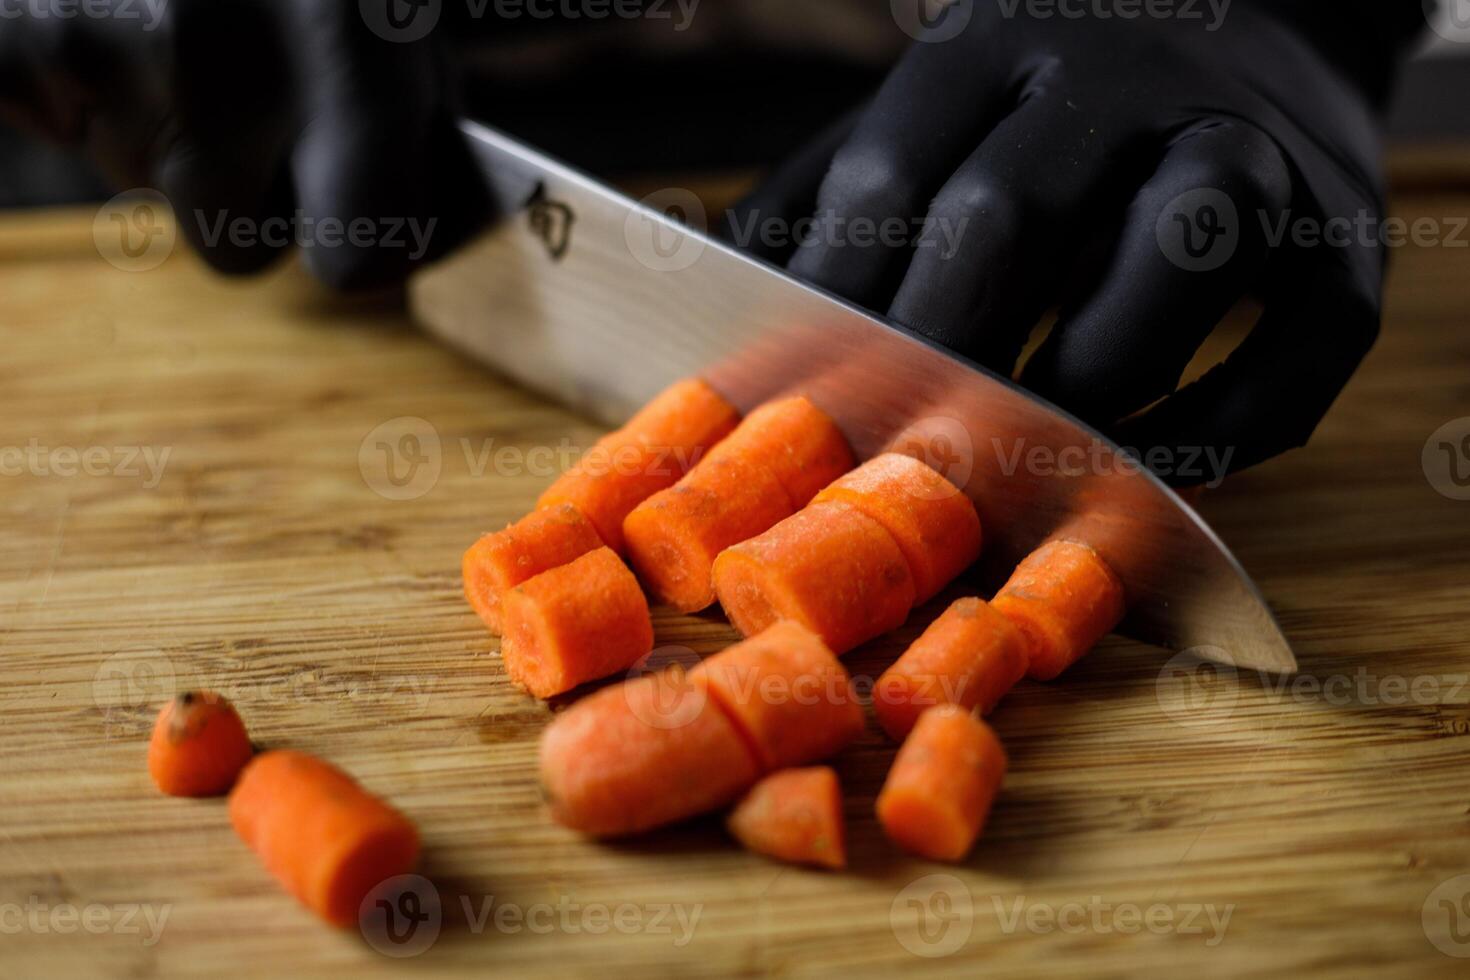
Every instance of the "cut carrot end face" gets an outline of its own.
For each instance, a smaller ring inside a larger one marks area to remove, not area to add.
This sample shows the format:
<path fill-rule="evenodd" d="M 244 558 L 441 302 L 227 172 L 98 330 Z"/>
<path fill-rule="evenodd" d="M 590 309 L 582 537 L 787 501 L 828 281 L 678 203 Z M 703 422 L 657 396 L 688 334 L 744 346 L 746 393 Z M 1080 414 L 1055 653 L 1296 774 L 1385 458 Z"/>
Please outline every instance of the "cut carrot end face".
<path fill-rule="evenodd" d="M 502 605 L 504 631 L 500 652 L 510 679 L 537 697 L 546 698 L 630 667 L 653 649 L 653 630 L 648 605 L 634 575 L 610 549 L 604 547 L 534 577 L 506 593 Z"/>
<path fill-rule="evenodd" d="M 1039 680 L 1052 680 L 1087 653 L 1103 637 L 1119 623 L 1126 608 L 1123 586 L 1115 573 L 1091 547 L 1074 541 L 1054 540 L 1043 545 L 1023 560 L 990 605 L 1015 623 L 1026 638 L 1028 650 L 1028 677 Z"/>
<path fill-rule="evenodd" d="M 979 598 L 967 597 L 954 601 L 881 676 L 874 687 L 873 706 L 880 723 L 890 737 L 901 742 L 925 709 L 942 704 L 954 704 L 988 714 L 1004 695 L 1027 673 L 1027 641 L 1019 629 L 1007 618 Z"/>
<path fill-rule="evenodd" d="M 877 815 L 886 835 L 906 851 L 934 860 L 957 861 L 966 856 L 979 836 L 1006 769 L 1006 757 L 999 740 L 989 726 L 958 705 L 945 705 L 925 710 L 897 754 L 876 803 Z"/>
<path fill-rule="evenodd" d="M 630 561 L 648 590 L 658 599 L 685 613 L 703 610 L 715 601 L 712 574 L 714 560 L 723 549 L 761 533 L 792 514 L 787 493 L 767 468 L 730 452 L 707 457 L 674 486 L 647 499 L 630 513 L 623 526 Z M 739 438 L 740 428 L 726 442 Z"/>
<path fill-rule="evenodd" d="M 773 770 L 808 764 L 832 756 L 858 737 L 864 729 L 863 712 L 846 670 L 818 636 L 794 621 L 780 622 L 704 661 L 690 673 L 690 680 L 708 691 L 711 700 L 722 708 L 749 743 L 764 769 Z"/>
<path fill-rule="evenodd" d="M 965 493 L 925 463 L 904 454 L 888 453 L 875 457 L 820 491 L 815 500 L 847 503 L 879 523 L 891 534 L 908 563 L 915 584 L 915 604 L 925 602 L 972 564 L 980 554 L 982 541 L 981 525 L 973 504 Z"/>
<path fill-rule="evenodd" d="M 247 766 L 229 799 L 230 818 L 237 833 L 288 891 L 328 922 L 343 927 L 357 921 L 363 899 L 381 882 L 413 870 L 420 848 L 418 830 L 405 816 L 358 785 L 351 777 L 327 763 L 300 752 L 281 750 L 261 754 Z"/>
<path fill-rule="evenodd" d="M 705 690 L 676 668 L 599 690 L 558 715 L 542 735 L 539 756 L 541 783 L 553 817 L 561 825 L 592 836 L 609 837 L 637 833 L 716 809 L 732 802 L 759 777 L 761 770 L 748 745 L 722 710 L 710 703 Z"/>
<path fill-rule="evenodd" d="M 604 545 L 592 524 L 573 504 L 561 504 L 533 512 L 502 531 L 484 535 L 465 554 L 461 563 L 465 596 L 490 631 L 500 633 L 503 627 L 500 612 L 503 593 L 549 569 L 561 566 Z"/>
<path fill-rule="evenodd" d="M 579 462 L 560 477 L 538 499 L 538 508 L 572 503 L 592 522 L 604 544 L 621 554 L 624 550 L 623 523 L 630 512 L 642 501 L 677 482 L 713 446 L 735 429 L 739 412 L 703 382 L 695 379 L 678 382 L 647 403 L 626 425 L 598 441 Z"/>
<path fill-rule="evenodd" d="M 714 577 L 716 593 L 732 623 L 747 637 L 760 632 L 779 619 L 794 619 L 822 638 L 838 655 L 903 623 L 914 602 L 915 591 L 908 565 L 892 537 L 880 524 L 845 503 L 813 503 L 761 535 L 727 549 L 715 560 Z"/>
<path fill-rule="evenodd" d="M 758 782 L 732 811 L 727 820 L 728 831 L 748 850 L 788 862 L 842 870 L 846 864 L 845 834 L 840 787 L 836 772 L 825 766 L 777 771 Z"/>
<path fill-rule="evenodd" d="M 753 411 L 711 455 L 717 457 L 735 456 L 766 469 L 775 476 L 789 498 L 793 512 L 805 506 L 819 490 L 851 469 L 855 463 L 850 447 L 833 420 L 804 396 L 795 396 L 765 403 Z"/>
<path fill-rule="evenodd" d="M 194 691 L 177 695 L 161 709 L 152 732 L 148 752 L 148 766 L 151 777 L 160 791 L 169 795 L 192 797 L 218 796 L 228 792 L 253 754 L 246 728 L 233 707 L 225 698 L 210 692 Z"/>

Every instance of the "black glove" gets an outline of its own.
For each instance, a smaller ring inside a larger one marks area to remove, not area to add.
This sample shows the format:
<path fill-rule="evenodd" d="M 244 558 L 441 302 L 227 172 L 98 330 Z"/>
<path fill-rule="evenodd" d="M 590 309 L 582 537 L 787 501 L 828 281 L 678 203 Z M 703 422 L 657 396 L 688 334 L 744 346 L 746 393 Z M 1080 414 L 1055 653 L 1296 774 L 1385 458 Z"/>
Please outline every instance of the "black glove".
<path fill-rule="evenodd" d="M 22 126 L 84 149 L 118 188 L 153 187 L 170 199 L 182 233 L 216 268 L 229 272 L 255 272 L 298 239 L 313 274 L 335 287 L 368 286 L 399 278 L 415 262 L 436 257 L 478 226 L 485 216 L 485 192 L 454 124 L 448 81 L 433 37 L 376 15 L 375 6 L 342 0 L 97 0 L 73 17 L 25 16 L 0 20 L 0 110 Z"/>
<path fill-rule="evenodd" d="M 1170 471 L 1205 446 L 1234 470 L 1303 444 L 1376 338 L 1383 264 L 1375 227 L 1382 210 L 1375 123 L 1366 87 L 1351 84 L 1321 44 L 1309 43 L 1289 22 L 1236 3 L 1222 21 L 1170 19 L 1027 16 L 1027 1 L 977 0 L 957 5 L 969 20 L 956 37 L 939 39 L 954 22 L 938 21 L 935 37 L 915 43 L 870 102 L 774 176 L 733 214 L 728 234 L 788 264 L 790 270 L 1008 375 L 1042 312 L 1059 306 L 1061 319 L 1021 373 L 1021 382 L 1114 435 L 1125 447 L 1173 449 L 1149 463 L 1184 484 L 1216 473 Z M 1175 394 L 1182 372 L 1223 314 L 1247 291 L 1259 291 L 1266 313 L 1226 362 Z M 784 255 L 762 222 L 815 213 L 817 231 Z M 882 236 L 884 218 L 907 220 L 908 235 Z M 1329 241 L 1300 246 L 1293 239 L 1321 227 Z"/>

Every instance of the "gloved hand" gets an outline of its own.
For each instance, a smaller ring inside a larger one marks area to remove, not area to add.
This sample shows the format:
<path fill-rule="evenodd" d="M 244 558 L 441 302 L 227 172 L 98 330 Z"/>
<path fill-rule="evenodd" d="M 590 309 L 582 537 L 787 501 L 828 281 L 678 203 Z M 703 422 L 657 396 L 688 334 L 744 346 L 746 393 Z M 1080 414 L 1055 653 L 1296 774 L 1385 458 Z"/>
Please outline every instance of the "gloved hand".
<path fill-rule="evenodd" d="M 1367 98 L 1296 28 L 1238 2 L 1214 31 L 1198 20 L 1030 16 L 1022 3 L 964 3 L 974 16 L 958 36 L 915 43 L 868 105 L 796 158 L 734 212 L 730 232 L 738 243 L 778 245 L 762 223 L 814 213 L 817 231 L 791 252 L 762 249 L 801 277 L 875 310 L 1004 374 L 1009 374 L 1041 313 L 1058 306 L 1061 318 L 1020 374 L 1021 382 L 1141 451 L 1163 446 L 1160 470 L 1182 484 L 1221 474 L 1166 472 L 1197 448 L 1209 447 L 1234 470 L 1303 444 L 1376 338 L 1383 261 L 1374 225 L 1381 213 L 1375 122 Z M 1208 375 L 1174 393 L 1187 364 L 1224 313 L 1249 289 L 1259 292 L 1266 312 L 1246 341 Z M 909 234 L 883 238 L 881 221 L 897 217 Z M 1326 232 L 1314 245 L 1296 240 L 1314 226 Z"/>
<path fill-rule="evenodd" d="M 455 127 L 447 77 L 433 38 L 386 20 L 369 24 L 373 5 L 337 0 L 92 0 L 64 19 L 52 8 L 0 19 L 0 108 L 13 122 L 84 150 L 119 188 L 149 187 L 164 193 L 173 206 L 181 232 L 213 266 L 227 272 L 255 272 L 298 239 L 313 243 L 302 251 L 314 275 L 339 288 L 375 285 L 401 277 L 413 262 L 439 255 L 480 224 L 486 208 L 484 190 Z"/>

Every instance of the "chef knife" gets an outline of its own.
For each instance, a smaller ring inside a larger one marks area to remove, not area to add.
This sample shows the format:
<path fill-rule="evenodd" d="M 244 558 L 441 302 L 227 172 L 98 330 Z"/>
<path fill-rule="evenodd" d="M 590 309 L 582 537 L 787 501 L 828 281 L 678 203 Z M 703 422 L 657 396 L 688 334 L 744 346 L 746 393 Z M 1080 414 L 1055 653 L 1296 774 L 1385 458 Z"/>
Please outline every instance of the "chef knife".
<path fill-rule="evenodd" d="M 1282 674 L 1296 669 L 1291 648 L 1259 590 L 1214 532 L 1179 496 L 1102 435 L 1018 385 L 701 233 L 702 209 L 695 195 L 674 188 L 638 202 L 492 129 L 468 121 L 461 126 L 483 169 L 501 218 L 480 238 L 410 280 L 413 315 L 429 330 L 510 378 L 610 424 L 619 423 L 665 386 L 682 377 L 700 375 L 743 411 L 784 393 L 803 392 L 836 420 L 861 460 L 891 448 L 917 454 L 965 489 L 978 507 L 986 540 L 980 576 L 994 584 L 1028 551 L 1055 533 L 1084 541 L 1096 548 L 1123 579 L 1131 607 L 1119 633 L 1217 662 Z"/>

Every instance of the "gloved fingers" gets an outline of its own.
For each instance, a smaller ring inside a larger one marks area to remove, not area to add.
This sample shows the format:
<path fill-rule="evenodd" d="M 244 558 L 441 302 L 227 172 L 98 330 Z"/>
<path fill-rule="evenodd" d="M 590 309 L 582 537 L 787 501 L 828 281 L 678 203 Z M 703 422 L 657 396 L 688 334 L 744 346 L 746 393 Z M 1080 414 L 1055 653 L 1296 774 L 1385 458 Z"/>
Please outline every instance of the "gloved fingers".
<path fill-rule="evenodd" d="M 811 215 L 816 209 L 818 192 L 836 151 L 849 137 L 866 108 L 864 104 L 842 115 L 764 178 L 758 186 L 726 212 L 721 223 L 720 236 L 742 249 L 768 261 L 784 265 L 796 247 L 794 237 L 786 231 L 795 220 Z"/>
<path fill-rule="evenodd" d="M 1271 137 L 1247 123 L 1227 119 L 1197 126 L 1168 147 L 1155 173 L 1133 198 L 1114 248 L 1095 287 L 1072 310 L 1064 310 L 1057 325 L 1025 365 L 1022 383 L 1081 417 L 1102 425 L 1127 416 L 1173 391 L 1193 355 L 1234 302 L 1258 280 L 1269 250 L 1268 228 L 1276 227 L 1291 201 L 1292 182 L 1287 162 Z"/>
<path fill-rule="evenodd" d="M 485 216 L 484 188 L 445 106 L 444 79 L 432 36 L 414 41 L 391 41 L 375 33 L 357 13 L 356 5 L 312 2 L 291 5 L 301 43 L 292 47 L 300 82 L 298 116 L 303 122 L 290 162 L 299 209 L 297 235 L 307 266 L 315 276 L 335 288 L 350 289 L 396 282 L 418 263 L 442 253 Z"/>
<path fill-rule="evenodd" d="M 1366 281 L 1329 247 L 1319 246 L 1316 255 L 1302 256 L 1279 276 L 1279 286 L 1256 327 L 1224 362 L 1148 410 L 1111 428 L 1114 438 L 1171 482 L 1181 485 L 1209 482 L 1304 444 L 1377 338 L 1380 321 L 1376 282 Z"/>
<path fill-rule="evenodd" d="M 1055 295 L 1065 272 L 1087 236 L 1090 217 L 1111 197 L 1113 185 L 1129 170 L 1128 131 L 1110 123 L 1100 108 L 1089 107 L 1084 98 L 1041 82 L 1036 93 L 1000 122 L 940 189 L 928 211 L 922 245 L 916 249 L 888 312 L 893 319 L 1002 373 L 1008 374 L 1028 333 Z"/>
<path fill-rule="evenodd" d="M 245 154 L 230 154 L 227 146 L 207 146 L 194 136 L 176 138 L 155 167 L 158 187 L 171 204 L 180 233 L 206 262 L 217 271 L 237 276 L 261 271 L 295 243 L 295 226 L 290 178 L 279 156 L 271 173 L 265 160 L 256 160 Z"/>
<path fill-rule="evenodd" d="M 906 263 L 914 227 L 920 224 L 930 198 L 1013 101 L 1006 64 L 994 59 L 975 57 L 968 45 L 951 42 L 913 45 L 890 74 L 849 137 L 837 150 L 818 190 L 813 224 L 787 266 L 794 274 L 871 309 L 885 309 Z"/>
<path fill-rule="evenodd" d="M 259 271 L 294 243 L 293 196 L 287 160 L 294 123 L 289 112 L 290 84 L 282 71 L 260 71 L 256 59 L 285 47 L 279 22 L 268 8 L 253 0 L 212 0 L 205 4 L 179 4 L 172 28 L 184 42 L 175 46 L 173 122 L 155 168 L 157 184 L 172 205 L 182 234 L 208 263 L 222 273 L 245 274 Z"/>

